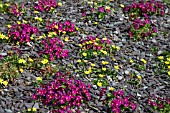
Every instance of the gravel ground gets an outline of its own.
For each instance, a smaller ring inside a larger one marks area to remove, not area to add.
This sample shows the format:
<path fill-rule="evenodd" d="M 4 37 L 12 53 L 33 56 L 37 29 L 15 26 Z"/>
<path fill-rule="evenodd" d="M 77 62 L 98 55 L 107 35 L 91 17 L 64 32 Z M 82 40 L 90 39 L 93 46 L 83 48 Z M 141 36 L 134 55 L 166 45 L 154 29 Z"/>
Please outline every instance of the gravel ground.
<path fill-rule="evenodd" d="M 25 7 L 29 10 L 25 14 L 27 15 L 17 17 L 5 14 L 0 13 L 0 32 L 7 33 L 7 27 L 4 26 L 8 24 L 13 25 L 17 21 L 24 19 L 30 19 L 36 15 L 43 18 L 44 21 L 50 19 L 54 21 L 65 20 L 71 20 L 80 30 L 77 35 L 69 36 L 69 41 L 65 43 L 65 48 L 69 50 L 69 56 L 65 59 L 60 60 L 56 60 L 52 63 L 55 65 L 59 65 L 63 68 L 68 70 L 79 79 L 87 83 L 93 84 L 92 83 L 93 78 L 89 77 L 82 77 L 80 72 L 76 72 L 77 69 L 82 70 L 85 68 L 78 65 L 77 60 L 80 59 L 79 50 L 78 44 L 81 39 L 91 35 L 94 36 L 98 35 L 101 37 L 107 36 L 115 45 L 120 47 L 120 50 L 116 52 L 113 56 L 109 57 L 97 57 L 93 59 L 89 60 L 89 62 L 96 62 L 96 64 L 100 66 L 100 61 L 104 60 L 109 62 L 108 68 L 113 68 L 114 64 L 119 64 L 120 70 L 116 71 L 118 74 L 114 80 L 108 80 L 109 85 L 106 87 L 108 92 L 108 90 L 111 85 L 116 89 L 124 89 L 127 93 L 132 95 L 134 102 L 137 103 L 137 107 L 134 113 L 147 113 L 151 112 L 151 107 L 147 106 L 147 99 L 150 95 L 154 95 L 164 97 L 170 97 L 170 80 L 167 74 L 156 74 L 156 69 L 153 67 L 158 63 L 154 60 L 163 52 L 166 51 L 170 51 L 170 10 L 170 5 L 165 4 L 166 6 L 166 12 L 165 16 L 159 17 L 151 16 L 151 20 L 156 22 L 156 25 L 158 29 L 158 36 L 148 40 L 144 41 L 135 41 L 129 38 L 127 30 L 131 22 L 129 20 L 120 7 L 120 4 L 129 5 L 136 0 L 116 0 L 110 4 L 116 10 L 111 14 L 107 15 L 107 17 L 97 25 L 92 24 L 98 20 L 88 21 L 84 21 L 82 18 L 81 9 L 86 8 L 85 2 L 81 0 L 72 0 L 72 2 L 68 0 L 62 0 L 63 6 L 56 8 L 57 12 L 52 14 L 48 13 L 42 13 L 34 14 L 32 9 L 33 5 L 33 1 L 24 0 Z M 37 109 L 39 113 L 47 113 L 51 108 L 47 106 L 42 105 L 42 103 L 34 102 L 31 100 L 31 96 L 36 88 L 33 81 L 35 81 L 37 77 L 42 75 L 37 71 L 32 72 L 25 69 L 23 73 L 18 77 L 10 81 L 7 87 L 0 88 L 0 113 L 18 113 L 25 112 L 22 110 L 26 110 L 33 107 Z M 92 85 L 90 91 L 92 98 L 88 104 L 84 104 L 79 108 L 82 113 L 107 113 L 107 108 L 105 103 L 106 95 L 100 96 L 100 92 L 103 87 L 99 87 L 96 85 Z M 26 45 L 24 46 L 17 46 L 15 47 L 21 50 L 21 56 L 27 54 L 38 57 L 38 51 L 42 49 L 34 42 L 32 42 L 33 48 Z M 16 53 L 18 52 L 14 48 L 15 46 L 8 43 L 5 44 L 0 41 L 0 55 L 5 57 L 9 51 L 13 51 Z M 131 79 L 129 76 L 130 73 L 136 73 L 142 77 L 142 80 L 137 85 L 127 82 Z M 148 63 L 144 65 L 145 69 L 143 70 L 137 68 L 136 64 L 141 62 L 140 59 L 144 58 Z M 46 82 L 50 81 L 53 78 L 46 78 L 46 77 L 42 79 Z M 46 32 L 46 28 L 43 27 L 38 29 L 43 32 Z M 134 60 L 134 64 L 129 62 L 130 58 Z M 153 51 L 153 47 L 157 47 L 157 50 Z M 22 0 L 18 0 L 15 2 L 22 2 Z M 114 57 L 116 61 L 111 60 Z M 34 25 L 36 23 L 31 23 Z"/>

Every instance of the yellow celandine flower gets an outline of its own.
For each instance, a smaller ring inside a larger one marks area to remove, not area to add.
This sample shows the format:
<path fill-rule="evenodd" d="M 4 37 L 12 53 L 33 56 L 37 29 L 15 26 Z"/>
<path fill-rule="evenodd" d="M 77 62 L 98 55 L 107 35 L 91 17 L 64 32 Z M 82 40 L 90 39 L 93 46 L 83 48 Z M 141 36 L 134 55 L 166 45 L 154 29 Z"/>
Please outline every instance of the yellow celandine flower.
<path fill-rule="evenodd" d="M 0 8 L 3 8 L 3 4 L 0 4 Z"/>
<path fill-rule="evenodd" d="M 165 58 L 163 56 L 159 56 L 159 57 L 157 58 L 161 60 Z"/>
<path fill-rule="evenodd" d="M 168 75 L 170 76 L 170 71 L 168 71 Z"/>
<path fill-rule="evenodd" d="M 138 80 L 139 79 L 141 79 L 143 78 L 139 75 L 137 75 Z"/>
<path fill-rule="evenodd" d="M 36 108 L 32 108 L 32 112 L 33 110 L 34 112 L 38 110 Z"/>
<path fill-rule="evenodd" d="M 94 39 L 97 41 L 99 41 L 99 38 Z"/>
<path fill-rule="evenodd" d="M 62 6 L 62 3 L 60 2 L 59 1 L 58 6 Z"/>
<path fill-rule="evenodd" d="M 117 48 L 115 49 L 120 50 L 120 47 L 118 46 L 115 47 Z"/>
<path fill-rule="evenodd" d="M 19 59 L 18 63 L 21 63 L 19 64 L 23 63 L 23 64 L 27 62 L 23 59 Z"/>
<path fill-rule="evenodd" d="M 58 29 L 58 26 L 57 25 L 53 26 L 57 29 Z"/>
<path fill-rule="evenodd" d="M 8 82 L 7 81 L 3 81 L 2 84 L 4 84 L 6 87 L 8 84 Z"/>
<path fill-rule="evenodd" d="M 148 62 L 146 60 L 142 58 L 141 61 L 145 64 Z"/>
<path fill-rule="evenodd" d="M 82 61 L 80 59 L 76 61 L 80 63 Z"/>
<path fill-rule="evenodd" d="M 93 52 L 94 55 L 97 55 L 97 52 Z"/>
<path fill-rule="evenodd" d="M 78 46 L 82 47 L 82 44 L 78 44 Z"/>
<path fill-rule="evenodd" d="M 104 65 L 106 65 L 110 62 L 104 61 L 102 61 L 103 66 Z"/>
<path fill-rule="evenodd" d="M 111 59 L 114 61 L 116 61 L 116 59 L 114 58 Z"/>
<path fill-rule="evenodd" d="M 13 27 L 11 25 L 7 25 L 8 29 L 9 28 Z"/>
<path fill-rule="evenodd" d="M 85 63 L 89 62 L 87 61 L 89 60 L 84 60 Z"/>
<path fill-rule="evenodd" d="M 94 22 L 95 25 L 99 24 L 97 23 L 99 22 Z"/>
<path fill-rule="evenodd" d="M 122 4 L 119 5 L 121 6 L 119 7 L 124 8 L 124 5 Z"/>
<path fill-rule="evenodd" d="M 19 21 L 17 21 L 17 24 L 21 24 L 21 22 Z"/>
<path fill-rule="evenodd" d="M 113 46 L 111 47 L 115 49 L 117 47 L 115 45 L 111 45 Z"/>
<path fill-rule="evenodd" d="M 27 23 L 27 21 L 25 20 L 23 20 L 23 23 Z"/>
<path fill-rule="evenodd" d="M 88 54 L 84 52 L 84 53 L 81 54 L 86 57 L 87 55 Z"/>
<path fill-rule="evenodd" d="M 76 30 L 79 30 L 78 26 L 77 28 L 76 26 Z"/>
<path fill-rule="evenodd" d="M 106 55 L 108 53 L 105 51 L 101 52 Z"/>
<path fill-rule="evenodd" d="M 9 4 L 7 3 L 4 5 L 9 6 Z"/>
<path fill-rule="evenodd" d="M 19 70 L 22 74 L 24 71 L 21 67 Z"/>
<path fill-rule="evenodd" d="M 97 75 L 102 78 L 105 76 L 102 74 Z"/>
<path fill-rule="evenodd" d="M 1 33 L 0 34 L 0 39 L 4 39 L 5 37 L 5 35 Z"/>
<path fill-rule="evenodd" d="M 88 42 L 91 44 L 94 42 L 90 41 Z"/>
<path fill-rule="evenodd" d="M 67 36 L 66 38 L 65 36 L 65 39 L 64 39 L 66 42 L 69 41 Z"/>
<path fill-rule="evenodd" d="M 48 60 L 47 59 L 43 59 L 41 62 L 43 65 L 48 63 Z"/>
<path fill-rule="evenodd" d="M 163 62 L 166 64 L 170 64 L 170 62 L 168 61 Z"/>
<path fill-rule="evenodd" d="M 166 59 L 168 60 L 166 61 L 170 61 L 170 57 Z"/>
<path fill-rule="evenodd" d="M 170 69 L 170 66 L 168 66 L 168 69 Z"/>
<path fill-rule="evenodd" d="M 20 42 L 18 40 L 16 44 L 19 45 L 20 45 Z"/>
<path fill-rule="evenodd" d="M 37 20 L 39 21 L 42 22 L 42 18 L 40 17 L 34 17 L 36 21 Z"/>
<path fill-rule="evenodd" d="M 117 70 L 119 70 L 120 69 L 118 65 L 116 65 L 113 67 Z"/>
<path fill-rule="evenodd" d="M 105 38 L 101 38 L 104 40 L 107 40 L 106 36 Z"/>
<path fill-rule="evenodd" d="M 29 107 L 27 111 L 32 111 L 31 107 L 30 109 Z"/>
<path fill-rule="evenodd" d="M 33 59 L 29 58 L 28 57 L 28 61 L 33 62 Z"/>
<path fill-rule="evenodd" d="M 84 71 L 85 74 L 90 74 L 90 71 Z"/>
<path fill-rule="evenodd" d="M 34 11 L 34 13 L 40 13 L 38 11 Z"/>
<path fill-rule="evenodd" d="M 37 82 L 38 81 L 42 81 L 42 78 L 40 77 L 36 77 Z"/>
<path fill-rule="evenodd" d="M 101 82 L 97 82 L 97 84 L 100 88 L 102 85 L 102 83 Z"/>
<path fill-rule="evenodd" d="M 109 90 L 113 91 L 115 89 L 113 87 L 109 87 Z"/>
<path fill-rule="evenodd" d="M 134 63 L 134 60 L 130 59 L 130 63 Z"/>
<path fill-rule="evenodd" d="M 91 66 L 94 67 L 96 65 L 93 63 L 91 63 Z"/>
<path fill-rule="evenodd" d="M 0 84 L 4 83 L 3 82 L 3 79 L 1 77 L 0 79 Z"/>
<path fill-rule="evenodd" d="M 106 71 L 106 68 L 102 68 L 103 71 Z"/>
<path fill-rule="evenodd" d="M 106 6 L 105 8 L 106 10 L 110 10 L 110 6 Z"/>
<path fill-rule="evenodd" d="M 86 44 L 89 44 L 88 40 L 87 42 L 86 40 Z"/>

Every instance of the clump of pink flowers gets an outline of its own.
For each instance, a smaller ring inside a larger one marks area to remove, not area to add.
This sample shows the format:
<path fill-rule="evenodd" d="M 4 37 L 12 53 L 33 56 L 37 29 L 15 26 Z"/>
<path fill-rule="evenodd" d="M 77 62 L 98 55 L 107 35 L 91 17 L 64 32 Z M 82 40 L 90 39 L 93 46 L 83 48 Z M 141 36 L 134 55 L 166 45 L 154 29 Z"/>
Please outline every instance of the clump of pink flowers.
<path fill-rule="evenodd" d="M 48 39 L 42 40 L 43 47 L 43 51 L 40 52 L 40 55 L 47 55 L 47 56 L 52 62 L 55 58 L 59 58 L 57 59 L 62 58 L 66 58 L 68 55 L 68 50 L 63 50 L 64 45 L 60 38 L 52 38 Z"/>
<path fill-rule="evenodd" d="M 65 34 L 69 34 L 69 35 L 73 34 L 77 34 L 77 31 L 74 23 L 73 23 L 69 20 L 66 21 L 62 23 L 60 22 L 54 22 L 48 26 L 47 27 L 48 30 L 51 31 L 55 32 L 57 35 Z"/>
<path fill-rule="evenodd" d="M 34 8 L 37 10 L 43 12 L 43 11 L 47 11 L 47 12 L 51 10 L 51 8 L 55 8 L 57 5 L 55 0 L 39 0 L 37 5 L 36 3 L 34 6 Z"/>
<path fill-rule="evenodd" d="M 157 111 L 161 113 L 166 113 L 170 111 L 170 98 L 166 98 L 166 99 L 161 97 L 157 97 L 153 95 L 154 96 L 150 96 L 152 97 L 148 99 L 148 105 L 152 107 L 153 109 L 153 111 Z"/>
<path fill-rule="evenodd" d="M 11 40 L 18 41 L 22 43 L 23 42 L 30 42 L 31 38 L 30 37 L 34 34 L 35 36 L 38 32 L 38 28 L 36 26 L 32 26 L 29 24 L 16 24 L 12 26 L 8 31 L 8 35 L 10 39 Z"/>
<path fill-rule="evenodd" d="M 14 3 L 12 5 L 8 7 L 8 8 L 10 12 L 11 13 L 16 16 L 17 16 L 17 17 L 21 15 L 21 11 L 24 7 L 23 3 L 21 6 L 20 6 Z"/>
<path fill-rule="evenodd" d="M 37 88 L 35 94 L 32 95 L 32 99 L 34 100 L 41 101 L 43 104 L 51 106 L 50 105 L 57 109 L 51 111 L 55 111 L 58 113 L 66 113 L 64 112 L 72 113 L 71 107 L 72 108 L 76 107 L 80 107 L 83 102 L 88 101 L 91 99 L 90 94 L 88 90 L 90 87 L 90 85 L 86 86 L 82 81 L 78 80 L 77 80 L 69 75 L 63 74 L 59 72 L 57 74 L 56 72 L 56 77 L 51 83 L 47 84 L 42 84 L 41 83 L 40 88 Z"/>
<path fill-rule="evenodd" d="M 135 110 L 136 106 L 136 105 L 132 100 L 131 96 L 125 96 L 124 91 L 122 90 L 118 90 L 116 91 L 112 92 L 114 93 L 109 93 L 108 96 L 109 99 L 108 106 L 111 110 L 113 113 L 119 113 L 127 111 L 130 111 L 131 112 Z"/>

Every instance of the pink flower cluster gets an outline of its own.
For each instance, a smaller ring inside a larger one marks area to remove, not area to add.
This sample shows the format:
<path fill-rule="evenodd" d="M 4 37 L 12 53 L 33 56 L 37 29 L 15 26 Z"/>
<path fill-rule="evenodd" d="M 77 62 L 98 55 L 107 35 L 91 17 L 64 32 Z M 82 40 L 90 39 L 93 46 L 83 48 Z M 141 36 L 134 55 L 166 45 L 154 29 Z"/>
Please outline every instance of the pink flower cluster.
<path fill-rule="evenodd" d="M 59 22 L 55 23 L 57 22 L 53 22 L 51 25 L 47 26 L 47 28 L 49 31 L 53 31 L 57 33 L 56 34 L 60 35 L 61 34 L 77 34 L 77 33 L 74 23 L 70 23 L 72 22 L 69 20 L 68 20 L 63 23 Z"/>
<path fill-rule="evenodd" d="M 61 74 L 59 71 L 56 75 L 56 79 L 49 84 L 41 84 L 41 87 L 39 88 L 37 88 L 36 93 L 32 95 L 32 99 L 34 100 L 38 100 L 42 102 L 46 105 L 54 105 L 52 106 L 59 108 L 55 111 L 58 113 L 66 113 L 64 112 L 72 113 L 72 112 L 71 108 L 77 106 L 77 107 L 81 106 L 82 102 L 87 101 L 88 101 L 91 99 L 90 94 L 88 90 L 89 87 L 90 89 L 90 85 L 88 85 L 88 87 L 81 81 L 68 76 L 68 75 Z"/>
<path fill-rule="evenodd" d="M 39 11 L 45 11 L 43 10 L 47 11 L 50 11 L 50 9 L 56 7 L 57 5 L 55 0 L 39 0 L 38 3 L 39 4 L 34 5 L 34 8 Z"/>
<path fill-rule="evenodd" d="M 38 31 L 38 28 L 36 26 L 32 26 L 29 24 L 15 24 L 17 25 L 13 25 L 8 31 L 8 36 L 13 39 L 20 42 L 25 42 L 23 41 L 28 42 L 30 42 L 30 38 L 32 34 L 35 34 L 36 35 Z"/>
<path fill-rule="evenodd" d="M 66 58 L 68 55 L 68 50 L 63 50 L 64 45 L 61 40 L 60 38 L 52 38 L 50 39 L 42 40 L 42 44 L 44 45 L 43 51 L 39 53 L 40 55 L 44 54 L 45 55 L 49 55 L 49 58 L 52 62 L 55 58 L 55 57 L 59 59 L 60 58 Z"/>

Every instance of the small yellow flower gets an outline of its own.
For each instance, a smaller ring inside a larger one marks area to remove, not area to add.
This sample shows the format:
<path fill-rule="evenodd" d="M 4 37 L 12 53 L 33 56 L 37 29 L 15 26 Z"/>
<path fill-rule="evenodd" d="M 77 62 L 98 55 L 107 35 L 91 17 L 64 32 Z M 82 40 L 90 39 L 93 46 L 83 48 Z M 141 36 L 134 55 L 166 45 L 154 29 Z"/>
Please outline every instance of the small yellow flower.
<path fill-rule="evenodd" d="M 105 7 L 106 10 L 110 10 L 110 7 L 108 6 Z"/>
<path fill-rule="evenodd" d="M 76 30 L 79 30 L 78 26 L 77 28 L 76 26 Z"/>
<path fill-rule="evenodd" d="M 33 62 L 33 59 L 29 58 L 28 59 L 29 62 Z"/>
<path fill-rule="evenodd" d="M 82 47 L 82 44 L 77 44 L 81 47 Z"/>
<path fill-rule="evenodd" d="M 48 60 L 46 59 L 42 60 L 41 62 L 43 65 L 48 63 Z"/>
<path fill-rule="evenodd" d="M 120 47 L 118 46 L 115 47 L 117 48 L 115 49 L 120 50 Z"/>
<path fill-rule="evenodd" d="M 94 55 L 97 55 L 97 52 L 93 52 Z"/>
<path fill-rule="evenodd" d="M 101 38 L 104 40 L 107 40 L 106 36 L 105 38 Z"/>
<path fill-rule="evenodd" d="M 115 49 L 117 47 L 115 45 L 111 45 L 113 46 L 111 47 Z"/>
<path fill-rule="evenodd" d="M 62 6 L 62 3 L 60 2 L 59 1 L 58 6 Z"/>
<path fill-rule="evenodd" d="M 106 68 L 102 68 L 103 71 L 106 71 Z"/>
<path fill-rule="evenodd" d="M 93 63 L 91 63 L 91 66 L 94 67 L 96 65 Z"/>
<path fill-rule="evenodd" d="M 120 69 L 118 65 L 116 65 L 113 67 L 117 70 L 119 70 Z"/>
<path fill-rule="evenodd" d="M 166 61 L 170 61 L 170 57 L 166 59 L 168 60 Z"/>
<path fill-rule="evenodd" d="M 97 75 L 102 78 L 105 76 L 102 74 Z"/>
<path fill-rule="evenodd" d="M 164 57 L 163 56 L 159 56 L 158 59 L 162 60 Z"/>
<path fill-rule="evenodd" d="M 42 81 L 42 78 L 40 77 L 36 77 L 37 82 L 38 81 Z"/>
<path fill-rule="evenodd" d="M 103 66 L 104 65 L 106 65 L 110 62 L 104 61 L 102 61 Z"/>
<path fill-rule="evenodd" d="M 8 29 L 9 28 L 13 27 L 11 25 L 7 25 Z"/>
<path fill-rule="evenodd" d="M 19 70 L 22 74 L 24 71 L 21 67 Z"/>
<path fill-rule="evenodd" d="M 80 63 L 82 61 L 80 59 L 76 61 Z"/>
<path fill-rule="evenodd" d="M 4 84 L 6 87 L 8 84 L 8 82 L 7 81 L 3 81 L 2 84 Z"/>
<path fill-rule="evenodd" d="M 27 23 L 27 21 L 25 20 L 23 20 L 23 23 Z"/>
<path fill-rule="evenodd" d="M 113 87 L 109 87 L 109 90 L 113 91 L 115 89 Z"/>
<path fill-rule="evenodd" d="M 9 4 L 7 3 L 4 5 L 9 6 Z"/>
<path fill-rule="evenodd" d="M 94 22 L 95 25 L 99 24 L 97 23 L 99 22 Z"/>
<path fill-rule="evenodd" d="M 130 63 L 134 63 L 134 60 L 130 59 Z"/>
<path fill-rule="evenodd" d="M 3 4 L 0 4 L 0 8 L 3 8 Z"/>
<path fill-rule="evenodd" d="M 96 46 L 100 45 L 96 42 L 93 44 Z"/>
<path fill-rule="evenodd" d="M 170 64 L 170 62 L 168 61 L 163 62 L 166 64 Z"/>
<path fill-rule="evenodd" d="M 34 13 L 40 13 L 38 11 L 34 11 Z"/>
<path fill-rule="evenodd" d="M 116 61 L 116 59 L 114 58 L 111 59 L 114 61 Z"/>
<path fill-rule="evenodd" d="M 170 65 L 169 64 L 168 69 L 170 69 Z"/>
<path fill-rule="evenodd" d="M 146 60 L 142 58 L 141 61 L 145 64 L 148 62 Z"/>
<path fill-rule="evenodd" d="M 84 60 L 85 63 L 89 62 L 87 61 L 89 60 Z"/>
<path fill-rule="evenodd" d="M 0 84 L 4 83 L 3 82 L 3 79 L 0 78 Z"/>
<path fill-rule="evenodd" d="M 94 39 L 97 41 L 99 41 L 99 38 Z"/>
<path fill-rule="evenodd" d="M 29 107 L 27 111 L 32 111 L 31 107 L 30 109 Z"/>
<path fill-rule="evenodd" d="M 57 25 L 53 26 L 57 29 L 58 29 L 58 26 Z"/>
<path fill-rule="evenodd" d="M 66 31 L 61 32 L 64 34 L 66 34 Z"/>
<path fill-rule="evenodd" d="M 139 75 L 137 75 L 138 80 L 139 79 L 141 79 L 143 78 Z"/>
<path fill-rule="evenodd" d="M 105 51 L 102 52 L 106 55 L 108 53 Z"/>
<path fill-rule="evenodd" d="M 17 21 L 17 24 L 21 24 L 21 22 L 19 21 Z"/>
<path fill-rule="evenodd" d="M 170 71 L 168 71 L 168 75 L 170 76 Z"/>
<path fill-rule="evenodd" d="M 90 74 L 90 71 L 84 71 L 85 74 Z"/>
<path fill-rule="evenodd" d="M 68 38 L 69 37 L 65 37 L 64 41 L 65 40 L 67 43 L 69 41 Z"/>
<path fill-rule="evenodd" d="M 102 83 L 101 82 L 97 82 L 97 84 L 100 88 L 102 85 Z"/>
<path fill-rule="evenodd" d="M 84 53 L 81 54 L 86 57 L 87 55 L 88 54 L 84 52 Z"/>
<path fill-rule="evenodd" d="M 37 109 L 36 108 L 32 108 L 32 111 L 37 111 Z"/>
<path fill-rule="evenodd" d="M 23 59 L 19 59 L 18 63 L 21 63 L 19 64 L 23 63 L 23 64 L 27 62 Z"/>
<path fill-rule="evenodd" d="M 122 8 L 126 7 L 122 4 L 120 4 L 120 7 Z"/>

